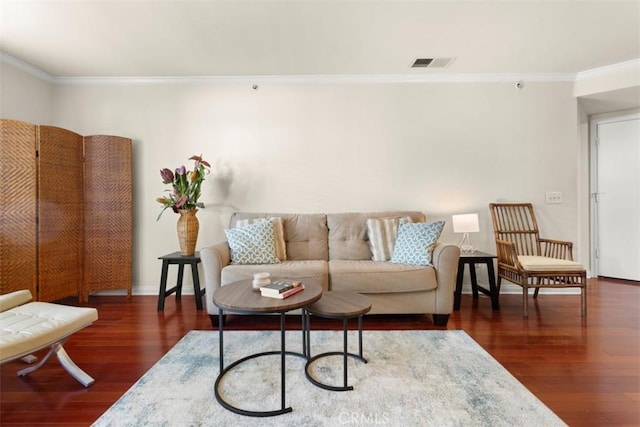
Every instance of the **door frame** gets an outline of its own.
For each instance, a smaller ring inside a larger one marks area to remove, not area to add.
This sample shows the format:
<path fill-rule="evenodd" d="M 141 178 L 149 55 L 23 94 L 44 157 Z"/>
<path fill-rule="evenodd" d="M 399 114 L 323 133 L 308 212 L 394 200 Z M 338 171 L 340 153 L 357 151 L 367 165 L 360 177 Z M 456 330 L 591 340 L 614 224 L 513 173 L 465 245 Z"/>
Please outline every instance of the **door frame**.
<path fill-rule="evenodd" d="M 592 277 L 599 277 L 599 272 L 597 251 L 599 247 L 598 231 L 598 211 L 597 207 L 598 187 L 598 152 L 597 148 L 598 140 L 598 126 L 602 124 L 613 123 L 632 120 L 640 120 L 640 109 L 623 111 L 589 116 L 589 127 L 590 131 L 589 146 L 589 164 L 590 168 L 589 187 L 589 200 L 590 220 L 589 231 L 591 246 L 589 259 L 591 267 L 591 273 Z"/>

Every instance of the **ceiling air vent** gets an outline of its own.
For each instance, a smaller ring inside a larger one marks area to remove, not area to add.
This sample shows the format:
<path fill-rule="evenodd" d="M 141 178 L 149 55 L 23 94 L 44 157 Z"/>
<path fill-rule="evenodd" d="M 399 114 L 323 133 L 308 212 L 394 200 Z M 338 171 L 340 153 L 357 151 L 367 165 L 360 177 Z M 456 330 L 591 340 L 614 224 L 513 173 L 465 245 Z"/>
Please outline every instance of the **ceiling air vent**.
<path fill-rule="evenodd" d="M 413 68 L 444 68 L 448 66 L 452 62 L 454 58 L 417 58 L 411 66 Z"/>

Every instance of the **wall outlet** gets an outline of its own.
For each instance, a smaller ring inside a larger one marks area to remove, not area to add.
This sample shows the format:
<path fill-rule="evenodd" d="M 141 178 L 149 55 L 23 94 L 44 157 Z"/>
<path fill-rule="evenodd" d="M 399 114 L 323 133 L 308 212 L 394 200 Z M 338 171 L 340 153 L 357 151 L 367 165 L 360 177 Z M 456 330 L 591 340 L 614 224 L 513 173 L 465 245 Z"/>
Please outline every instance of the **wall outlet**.
<path fill-rule="evenodd" d="M 560 192 L 546 192 L 546 204 L 561 204 L 562 202 L 562 193 Z"/>

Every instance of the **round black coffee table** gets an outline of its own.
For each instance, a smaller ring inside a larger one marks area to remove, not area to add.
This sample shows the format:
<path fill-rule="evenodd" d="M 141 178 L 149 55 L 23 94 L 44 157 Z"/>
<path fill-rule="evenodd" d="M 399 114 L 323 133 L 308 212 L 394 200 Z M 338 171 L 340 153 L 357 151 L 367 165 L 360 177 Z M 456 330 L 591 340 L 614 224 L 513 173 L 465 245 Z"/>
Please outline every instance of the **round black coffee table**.
<path fill-rule="evenodd" d="M 285 350 L 285 313 L 289 311 L 302 308 L 319 300 L 322 294 L 322 287 L 318 284 L 308 281 L 304 282 L 305 287 L 303 291 L 284 299 L 279 299 L 264 297 L 258 292 L 254 291 L 252 287 L 252 280 L 244 280 L 219 287 L 212 295 L 213 302 L 219 309 L 219 347 L 220 371 L 215 383 L 215 398 L 222 406 L 231 411 L 243 415 L 261 417 L 280 415 L 292 411 L 291 407 L 286 407 L 285 394 L 285 355 L 293 355 L 307 358 L 306 349 L 303 341 L 303 353 L 290 352 Z M 226 402 L 219 393 L 219 384 L 226 373 L 243 362 L 254 358 L 280 353 L 281 359 L 280 367 L 281 371 L 281 408 L 271 411 L 251 411 L 238 408 Z M 280 351 L 272 351 L 253 354 L 235 361 L 225 368 L 223 354 L 224 350 L 223 341 L 224 323 L 223 319 L 224 311 L 246 314 L 280 313 L 280 323 L 281 347 Z"/>

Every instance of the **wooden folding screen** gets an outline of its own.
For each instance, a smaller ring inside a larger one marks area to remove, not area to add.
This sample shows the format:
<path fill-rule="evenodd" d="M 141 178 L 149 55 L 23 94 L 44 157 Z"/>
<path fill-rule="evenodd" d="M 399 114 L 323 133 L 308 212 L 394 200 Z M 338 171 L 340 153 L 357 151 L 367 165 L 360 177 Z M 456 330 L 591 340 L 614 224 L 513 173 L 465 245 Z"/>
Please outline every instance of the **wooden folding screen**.
<path fill-rule="evenodd" d="M 0 294 L 20 289 L 29 289 L 37 300 L 49 302 L 77 294 L 81 302 L 88 300 L 88 292 L 105 289 L 125 289 L 130 297 L 132 284 L 132 208 L 131 139 L 107 136 L 93 136 L 85 138 L 71 131 L 49 126 L 37 126 L 19 121 L 0 119 L 0 161 L 2 181 L 0 188 Z"/>
<path fill-rule="evenodd" d="M 71 131 L 55 127 L 39 126 L 38 163 L 39 186 L 38 193 L 38 260 L 39 282 L 39 301 L 53 301 L 69 296 L 78 295 L 83 283 L 83 137 Z"/>
<path fill-rule="evenodd" d="M 126 289 L 131 297 L 132 269 L 132 177 L 131 166 L 132 156 L 130 139 L 112 136 L 85 136 L 84 223 L 84 242 L 85 248 L 84 271 L 84 299 L 87 300 L 89 292 L 97 290 L 114 289 Z"/>
<path fill-rule="evenodd" d="M 37 297 L 36 204 L 37 177 L 36 172 L 36 126 L 32 124 L 13 120 L 0 120 L 0 174 L 2 181 L 0 188 L 0 295 L 22 289 L 30 290 L 33 296 Z"/>

